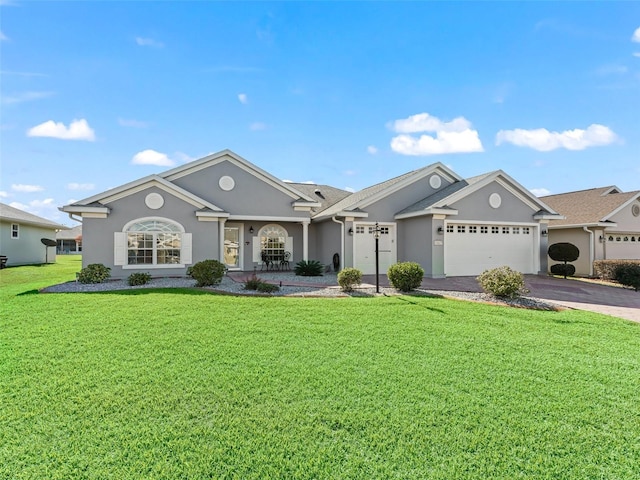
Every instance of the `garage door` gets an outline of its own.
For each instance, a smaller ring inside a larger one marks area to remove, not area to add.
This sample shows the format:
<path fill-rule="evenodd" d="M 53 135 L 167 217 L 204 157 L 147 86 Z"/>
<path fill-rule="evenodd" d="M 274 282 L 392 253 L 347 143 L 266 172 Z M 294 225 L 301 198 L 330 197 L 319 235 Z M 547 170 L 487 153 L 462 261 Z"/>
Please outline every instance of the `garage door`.
<path fill-rule="evenodd" d="M 485 270 L 506 265 L 522 273 L 537 273 L 536 247 L 537 243 L 534 234 L 537 230 L 533 227 L 505 225 L 487 225 L 447 224 L 445 235 L 445 275 L 450 276 L 463 276 L 478 275 Z"/>
<path fill-rule="evenodd" d="M 375 225 L 371 224 L 356 224 L 354 227 L 354 252 L 355 266 L 365 274 L 375 274 Z M 396 262 L 397 255 L 396 254 L 395 225 L 381 225 L 378 249 L 379 259 L 379 273 L 385 274 L 390 266 Z"/>

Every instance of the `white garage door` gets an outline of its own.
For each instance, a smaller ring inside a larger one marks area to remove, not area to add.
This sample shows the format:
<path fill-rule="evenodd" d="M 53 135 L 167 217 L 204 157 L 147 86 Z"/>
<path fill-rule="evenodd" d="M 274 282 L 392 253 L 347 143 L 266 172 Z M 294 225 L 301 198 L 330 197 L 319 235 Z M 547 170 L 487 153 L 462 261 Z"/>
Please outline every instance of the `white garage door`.
<path fill-rule="evenodd" d="M 375 260 L 375 225 L 371 224 L 356 224 L 354 227 L 354 250 L 355 266 L 365 274 L 375 274 L 376 265 Z M 380 234 L 378 247 L 379 263 L 379 273 L 385 274 L 390 266 L 396 262 L 397 254 L 396 255 L 395 225 L 380 225 Z"/>
<path fill-rule="evenodd" d="M 450 276 L 465 276 L 478 275 L 485 270 L 506 265 L 522 273 L 537 273 L 536 248 L 535 227 L 504 225 L 487 225 L 447 224 L 445 235 L 445 275 Z"/>

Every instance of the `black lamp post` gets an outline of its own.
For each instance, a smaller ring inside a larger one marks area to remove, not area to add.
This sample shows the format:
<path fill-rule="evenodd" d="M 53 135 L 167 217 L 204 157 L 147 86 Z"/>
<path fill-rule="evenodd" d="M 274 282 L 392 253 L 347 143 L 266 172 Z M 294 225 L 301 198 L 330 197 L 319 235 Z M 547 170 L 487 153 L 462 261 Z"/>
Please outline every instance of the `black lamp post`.
<path fill-rule="evenodd" d="M 376 293 L 380 293 L 379 290 L 379 246 L 380 228 L 378 222 L 376 222 L 375 227 L 374 233 L 375 241 L 375 251 L 376 273 Z"/>

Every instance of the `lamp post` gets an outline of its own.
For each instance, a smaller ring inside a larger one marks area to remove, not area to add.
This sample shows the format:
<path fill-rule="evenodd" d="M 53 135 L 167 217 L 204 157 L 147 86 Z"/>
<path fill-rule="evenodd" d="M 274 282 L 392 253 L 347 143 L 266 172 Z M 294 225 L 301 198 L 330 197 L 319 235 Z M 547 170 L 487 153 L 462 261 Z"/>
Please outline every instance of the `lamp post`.
<path fill-rule="evenodd" d="M 379 246 L 380 228 L 378 222 L 376 222 L 375 227 L 374 233 L 375 241 L 375 251 L 376 273 L 376 293 L 380 293 L 379 290 Z"/>

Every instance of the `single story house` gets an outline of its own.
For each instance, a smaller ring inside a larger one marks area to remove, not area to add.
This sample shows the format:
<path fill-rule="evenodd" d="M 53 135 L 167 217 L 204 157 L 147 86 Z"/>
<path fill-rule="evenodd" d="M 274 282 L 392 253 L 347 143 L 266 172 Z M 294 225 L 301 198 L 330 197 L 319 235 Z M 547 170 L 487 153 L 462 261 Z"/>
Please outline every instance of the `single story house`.
<path fill-rule="evenodd" d="M 78 225 L 67 230 L 62 230 L 56 233 L 57 250 L 57 254 L 78 254 L 82 253 L 82 225 Z"/>
<path fill-rule="evenodd" d="M 0 202 L 0 256 L 6 257 L 6 265 L 11 266 L 31 264 L 55 263 L 56 257 L 55 239 L 57 231 L 69 229 L 67 227 Z M 43 239 L 47 240 L 54 246 L 45 246 Z"/>
<path fill-rule="evenodd" d="M 263 267 L 264 260 L 281 258 L 286 252 L 292 265 L 301 260 L 317 260 L 327 265 L 358 268 L 366 274 L 375 272 L 375 236 L 378 227 L 380 273 L 398 261 L 414 261 L 422 265 L 428 277 L 476 275 L 488 268 L 507 265 L 524 273 L 547 272 L 547 224 L 561 216 L 500 169 L 466 180 L 441 163 L 435 163 L 353 193 L 328 186 L 284 182 L 227 149 L 158 174 L 148 176 L 60 208 L 83 223 L 83 264 L 102 263 L 111 268 L 113 277 L 124 277 L 135 271 L 148 272 L 155 276 L 182 275 L 191 264 L 204 259 L 219 259 L 231 270 L 249 271 Z"/>
<path fill-rule="evenodd" d="M 576 268 L 576 275 L 593 276 L 593 261 L 604 259 L 640 259 L 640 191 L 624 192 L 614 186 L 597 188 L 541 197 L 542 201 L 564 216 L 564 219 L 551 220 L 549 224 L 549 244 L 564 242 L 571 243 L 578 247 L 580 254 L 578 260 L 572 263 Z"/>

